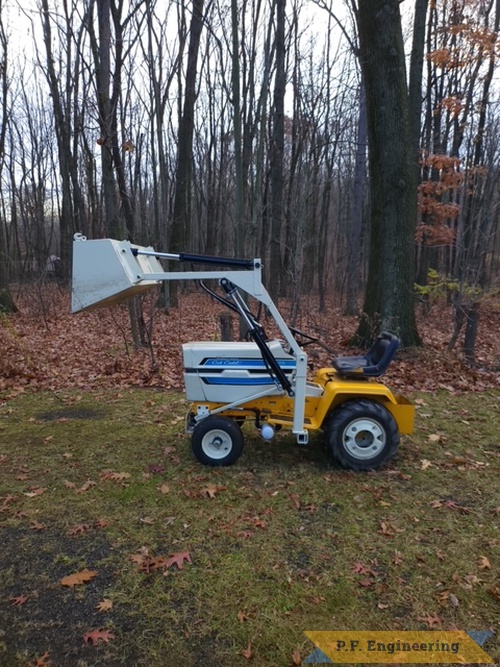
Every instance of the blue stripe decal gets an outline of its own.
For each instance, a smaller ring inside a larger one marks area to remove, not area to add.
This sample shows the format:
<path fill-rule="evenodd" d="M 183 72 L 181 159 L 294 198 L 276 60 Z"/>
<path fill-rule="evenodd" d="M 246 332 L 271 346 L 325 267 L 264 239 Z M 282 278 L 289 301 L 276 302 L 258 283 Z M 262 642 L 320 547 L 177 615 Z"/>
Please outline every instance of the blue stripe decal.
<path fill-rule="evenodd" d="M 259 378 L 235 378 L 213 377 L 208 378 L 206 377 L 202 377 L 203 383 L 211 385 L 221 385 L 225 386 L 230 385 L 234 386 L 238 385 L 243 386 L 250 386 L 269 385 L 276 384 L 272 378 L 267 377 Z"/>
<path fill-rule="evenodd" d="M 250 367 L 255 368 L 266 368 L 265 362 L 261 359 L 247 359 L 215 358 L 207 359 L 202 366 L 208 367 L 227 368 L 246 368 Z M 293 360 L 281 360 L 277 359 L 279 366 L 283 368 L 295 369 L 297 363 Z"/>

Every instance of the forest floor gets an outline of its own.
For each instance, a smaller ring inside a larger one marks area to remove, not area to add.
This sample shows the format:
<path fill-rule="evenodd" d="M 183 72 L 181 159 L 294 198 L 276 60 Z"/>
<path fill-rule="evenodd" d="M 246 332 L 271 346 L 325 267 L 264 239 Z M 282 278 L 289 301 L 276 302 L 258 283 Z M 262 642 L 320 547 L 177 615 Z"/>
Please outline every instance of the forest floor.
<path fill-rule="evenodd" d="M 484 303 L 478 336 L 476 369 L 464 365 L 459 350 L 445 351 L 453 329 L 451 309 L 435 304 L 426 315 L 419 313 L 419 329 L 426 347 L 401 352 L 385 376 L 387 384 L 410 396 L 417 409 L 415 434 L 404 437 L 396 459 L 378 472 L 363 474 L 342 470 L 328 459 L 318 434 L 307 448 L 297 447 L 283 431 L 269 445 L 245 425 L 246 446 L 236 466 L 223 469 L 204 468 L 193 459 L 183 427 L 186 404 L 182 394 L 181 342 L 218 339 L 220 307 L 198 293 L 181 295 L 180 305 L 167 316 L 154 314 L 152 350 L 133 351 L 126 309 L 119 307 L 69 316 L 68 295 L 55 288 L 16 294 L 20 313 L 0 318 L 0 550 L 0 667 L 291 667 L 299 665 L 316 649 L 304 631 L 348 630 L 436 631 L 474 630 L 492 633 L 483 649 L 500 663 L 498 495 L 500 444 L 499 337 L 500 303 Z M 337 355 L 352 353 L 347 344 L 356 324 L 332 305 L 323 316 L 309 299 L 295 326 L 322 339 Z M 329 352 L 307 348 L 316 367 L 328 364 Z"/>
<path fill-rule="evenodd" d="M 147 328 L 151 333 L 152 347 L 136 351 L 132 346 L 127 307 L 118 306 L 70 315 L 69 293 L 52 286 L 37 289 L 25 286 L 13 292 L 20 312 L 0 319 L 0 391 L 9 396 L 27 390 L 89 389 L 111 387 L 149 387 L 183 390 L 181 343 L 196 340 L 220 340 L 219 315 L 224 308 L 200 292 L 180 294 L 179 306 L 165 315 L 154 309 L 151 300 L 144 301 L 143 310 Z M 424 348 L 401 351 L 385 377 L 387 384 L 403 391 L 480 391 L 498 387 L 500 374 L 500 297 L 482 303 L 476 347 L 476 366 L 472 368 L 464 363 L 461 348 L 463 333 L 452 352 L 448 352 L 447 347 L 453 333 L 453 309 L 442 302 L 420 307 L 417 314 L 419 331 L 424 343 Z M 356 328 L 356 318 L 343 315 L 341 306 L 330 303 L 320 314 L 315 298 L 303 298 L 294 327 L 320 339 L 337 356 L 356 353 L 347 345 Z M 331 354 L 321 348 L 312 346 L 307 348 L 310 364 L 317 368 L 330 365 Z M 286 320 L 290 304 L 285 302 L 278 304 Z M 274 333 L 272 320 L 263 324 L 270 336 Z"/>

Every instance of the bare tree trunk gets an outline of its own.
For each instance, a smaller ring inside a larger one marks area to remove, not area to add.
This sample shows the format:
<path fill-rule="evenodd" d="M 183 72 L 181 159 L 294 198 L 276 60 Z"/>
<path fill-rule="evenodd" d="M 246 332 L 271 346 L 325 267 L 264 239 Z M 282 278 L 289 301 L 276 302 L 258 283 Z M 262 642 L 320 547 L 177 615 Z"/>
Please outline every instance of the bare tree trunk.
<path fill-rule="evenodd" d="M 177 148 L 177 166 L 175 180 L 175 194 L 172 225 L 169 243 L 169 251 L 177 253 L 189 250 L 188 246 L 190 242 L 191 188 L 193 150 L 194 112 L 197 93 L 196 88 L 198 55 L 203 25 L 203 14 L 204 0 L 192 0 L 192 12 L 190 26 L 190 37 L 188 50 L 185 89 L 182 112 L 179 122 Z M 171 306 L 177 303 L 177 283 L 173 282 L 170 287 Z"/>
<path fill-rule="evenodd" d="M 8 119 L 8 107 L 7 103 L 8 95 L 8 61 L 7 57 L 8 51 L 8 41 L 3 22 L 3 14 L 0 10 L 0 112 L 1 110 L 0 126 L 0 178 L 4 167 L 5 153 L 5 143 Z M 15 312 L 17 309 L 12 298 L 9 288 L 7 274 L 5 246 L 4 227 L 3 221 L 0 216 L 0 312 Z"/>
<path fill-rule="evenodd" d="M 244 253 L 244 228 L 245 224 L 244 215 L 244 204 L 245 196 L 243 176 L 242 149 L 241 95 L 240 92 L 240 65 L 238 19 L 238 0 L 231 0 L 232 53 L 231 55 L 232 73 L 232 95 L 233 117 L 234 150 L 235 172 L 235 233 L 236 243 L 235 254 L 241 257 Z M 245 7 L 241 8 L 244 12 Z"/>
<path fill-rule="evenodd" d="M 360 60 L 365 84 L 367 107 L 371 196 L 371 240 L 369 270 L 363 312 L 356 335 L 365 344 L 371 342 L 381 328 L 396 331 L 405 346 L 421 345 L 415 322 L 413 286 L 414 282 L 414 240 L 416 217 L 416 193 L 414 184 L 406 75 L 399 0 L 358 0 L 357 20 L 360 46 Z"/>
<path fill-rule="evenodd" d="M 125 235 L 125 226 L 119 210 L 118 201 L 118 191 L 114 169 L 113 158 L 113 146 L 117 139 L 113 135 L 114 128 L 113 115 L 117 111 L 112 108 L 112 101 L 110 96 L 111 82 L 111 5 L 110 0 L 97 0 L 99 38 L 95 58 L 100 131 L 101 135 L 98 141 L 101 148 L 101 162 L 106 230 L 111 238 L 122 239 Z"/>
<path fill-rule="evenodd" d="M 277 300 L 281 292 L 282 271 L 281 250 L 281 237 L 283 221 L 283 192 L 284 186 L 283 177 L 284 133 L 284 102 L 286 82 L 285 71 L 285 0 L 274 0 L 274 7 L 276 19 L 275 48 L 275 78 L 273 98 L 271 147 L 270 152 L 271 186 L 271 223 L 270 246 L 270 262 L 272 274 L 272 280 L 269 286 L 269 291 L 273 299 Z"/>
<path fill-rule="evenodd" d="M 179 124 L 177 150 L 177 165 L 175 183 L 176 190 L 174 203 L 173 220 L 169 246 L 171 252 L 180 252 L 185 250 L 190 236 L 190 202 L 192 167 L 194 120 L 194 111 L 196 99 L 197 67 L 198 55 L 203 24 L 203 10 L 204 0 L 193 0 L 188 53 L 184 99 L 182 113 Z"/>
<path fill-rule="evenodd" d="M 477 292 L 483 292 L 486 282 L 486 270 L 485 257 L 489 248 L 489 237 L 487 230 L 491 213 L 485 211 L 483 205 L 483 196 L 486 180 L 492 176 L 482 171 L 485 155 L 485 135 L 487 115 L 496 62 L 495 50 L 491 48 L 489 56 L 489 66 L 483 82 L 477 131 L 474 140 L 474 150 L 470 180 L 467 183 L 467 189 L 463 206 L 463 230 L 459 243 L 459 270 L 460 292 L 456 298 L 456 308 L 465 309 L 466 325 L 464 344 L 464 355 L 468 363 L 475 364 L 475 349 L 480 313 L 480 303 Z M 494 33 L 498 34 L 500 26 L 500 1 L 496 0 L 494 22 Z M 488 13 L 484 18 L 487 25 Z M 474 297 L 467 296 L 472 292 Z"/>
<path fill-rule="evenodd" d="M 61 184 L 61 213 L 59 221 L 60 233 L 60 257 L 65 277 L 69 277 L 71 269 L 71 245 L 73 234 L 77 231 L 86 231 L 87 223 L 84 200 L 78 176 L 78 157 L 73 137 L 77 135 L 77 128 L 72 126 L 71 106 L 67 91 L 74 90 L 74 96 L 78 96 L 80 72 L 74 71 L 56 72 L 56 59 L 53 52 L 53 38 L 48 0 L 41 0 L 42 20 L 46 59 L 44 68 L 54 111 L 54 121 L 57 140 L 59 169 Z M 73 46 L 74 32 L 68 27 L 66 31 L 67 38 L 65 58 L 70 61 Z M 68 15 L 67 20 L 69 25 L 70 19 Z M 60 81 L 63 75 L 65 80 Z"/>
<path fill-rule="evenodd" d="M 348 232 L 349 252 L 347 270 L 347 290 L 345 314 L 354 315 L 358 314 L 358 302 L 361 280 L 361 253 L 363 220 L 366 208 L 367 166 L 367 125 L 365 92 L 363 82 L 361 82 L 360 93 L 355 162 L 354 174 L 352 216 Z"/>

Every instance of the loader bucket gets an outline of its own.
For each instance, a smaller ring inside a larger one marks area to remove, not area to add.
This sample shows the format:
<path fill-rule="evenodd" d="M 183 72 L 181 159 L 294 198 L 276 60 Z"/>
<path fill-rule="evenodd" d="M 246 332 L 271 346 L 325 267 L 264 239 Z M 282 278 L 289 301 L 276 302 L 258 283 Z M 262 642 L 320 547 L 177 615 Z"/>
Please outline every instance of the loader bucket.
<path fill-rule="evenodd" d="M 132 250 L 152 250 L 152 248 L 142 248 L 125 241 L 118 241 L 110 239 L 88 240 L 82 238 L 73 241 L 72 291 L 71 312 L 73 313 L 94 307 L 113 304 L 141 294 L 160 283 L 157 279 L 142 279 L 138 276 L 146 274 L 161 274 L 165 271 L 156 257 L 147 255 L 135 255 Z"/>

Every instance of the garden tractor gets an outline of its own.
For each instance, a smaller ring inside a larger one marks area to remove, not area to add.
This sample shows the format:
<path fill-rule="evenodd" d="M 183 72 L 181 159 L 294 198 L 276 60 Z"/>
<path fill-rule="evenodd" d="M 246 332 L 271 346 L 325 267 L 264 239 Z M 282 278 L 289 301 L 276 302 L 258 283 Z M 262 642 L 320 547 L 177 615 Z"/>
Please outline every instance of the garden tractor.
<path fill-rule="evenodd" d="M 252 422 L 264 440 L 271 440 L 278 429 L 291 430 L 298 445 L 307 446 L 311 432 L 322 430 L 328 452 L 341 466 L 355 470 L 377 469 L 393 458 L 397 451 L 401 434 L 413 432 L 414 407 L 408 399 L 393 392 L 378 380 L 390 364 L 399 345 L 399 338 L 390 332 L 381 333 L 370 350 L 364 355 L 339 357 L 332 360 L 331 366 L 310 372 L 305 346 L 318 340 L 287 325 L 262 282 L 262 264 L 260 259 L 235 259 L 185 253 L 176 254 L 156 252 L 153 248 L 111 239 L 88 240 L 78 233 L 73 241 L 72 312 L 108 305 L 139 295 L 167 280 L 196 280 L 211 297 L 238 314 L 248 331 L 248 340 L 237 342 L 210 341 L 183 343 L 185 397 L 190 404 L 186 420 L 186 432 L 190 434 L 193 453 L 202 464 L 213 466 L 225 466 L 236 463 L 244 447 L 243 423 Z M 244 294 L 253 298 L 274 320 L 283 338 L 268 340 L 257 315 L 251 312 Z M 170 268 L 174 262 L 189 264 L 189 271 L 165 271 L 160 260 L 167 260 Z M 192 266 L 201 266 L 203 270 L 192 270 Z"/>

